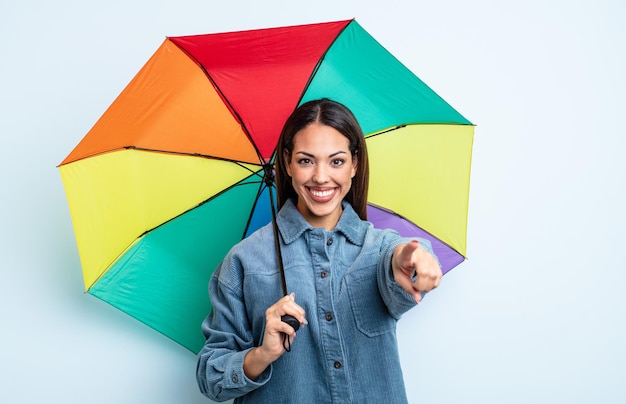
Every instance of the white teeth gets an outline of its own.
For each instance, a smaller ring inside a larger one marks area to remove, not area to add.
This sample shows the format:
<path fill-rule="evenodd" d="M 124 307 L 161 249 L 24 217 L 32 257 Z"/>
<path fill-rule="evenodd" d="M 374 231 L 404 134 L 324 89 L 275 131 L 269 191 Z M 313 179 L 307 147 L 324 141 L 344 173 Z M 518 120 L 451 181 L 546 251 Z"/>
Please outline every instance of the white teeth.
<path fill-rule="evenodd" d="M 333 190 L 321 191 L 311 190 L 310 191 L 314 196 L 319 197 L 321 198 L 330 196 L 334 191 Z"/>

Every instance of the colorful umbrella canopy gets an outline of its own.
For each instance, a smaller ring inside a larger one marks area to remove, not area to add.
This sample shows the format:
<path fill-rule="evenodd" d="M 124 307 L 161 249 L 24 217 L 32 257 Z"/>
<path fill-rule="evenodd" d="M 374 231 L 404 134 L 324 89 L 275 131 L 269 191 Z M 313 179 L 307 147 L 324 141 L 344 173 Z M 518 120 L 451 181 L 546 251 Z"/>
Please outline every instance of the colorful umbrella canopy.
<path fill-rule="evenodd" d="M 466 253 L 466 232 L 473 125 L 440 97 L 378 43 L 354 20 L 325 23 L 194 36 L 168 37 L 129 84 L 59 167 L 67 196 L 87 291 L 129 314 L 197 353 L 204 343 L 199 325 L 212 306 L 206 290 L 210 275 L 232 245 L 271 220 L 268 185 L 263 179 L 264 168 L 273 163 L 276 142 L 287 116 L 301 103 L 326 96 L 351 108 L 366 133 L 370 162 L 369 218 L 377 227 L 394 228 L 404 235 L 430 238 L 445 273 L 464 260 Z"/>

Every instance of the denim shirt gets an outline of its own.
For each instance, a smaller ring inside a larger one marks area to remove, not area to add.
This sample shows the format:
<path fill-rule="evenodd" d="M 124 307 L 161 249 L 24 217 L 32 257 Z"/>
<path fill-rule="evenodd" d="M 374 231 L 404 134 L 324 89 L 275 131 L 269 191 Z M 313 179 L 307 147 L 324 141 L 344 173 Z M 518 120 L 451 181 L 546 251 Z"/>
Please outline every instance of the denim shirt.
<path fill-rule="evenodd" d="M 235 403 L 269 403 L 298 402 L 333 403 L 407 403 L 396 338 L 396 323 L 403 313 L 415 305 L 415 300 L 394 281 L 391 266 L 391 256 L 398 245 L 407 241 L 391 230 L 374 229 L 371 223 L 361 220 L 349 204 L 344 202 L 342 215 L 335 229 L 313 228 L 300 214 L 292 202 L 287 201 L 277 216 L 286 281 L 290 293 L 295 292 L 295 300 L 306 312 L 308 324 L 300 328 L 289 352 L 285 352 L 254 381 L 245 376 L 242 361 L 249 350 L 261 345 L 264 332 L 266 309 L 282 297 L 281 281 L 277 263 L 272 225 L 267 225 L 239 243 L 229 252 L 210 280 L 209 289 L 213 308 L 201 327 L 207 341 L 198 356 L 197 379 L 201 392 L 213 400 L 223 401 L 235 398 Z M 420 238 L 420 244 L 432 253 L 429 242 Z"/>

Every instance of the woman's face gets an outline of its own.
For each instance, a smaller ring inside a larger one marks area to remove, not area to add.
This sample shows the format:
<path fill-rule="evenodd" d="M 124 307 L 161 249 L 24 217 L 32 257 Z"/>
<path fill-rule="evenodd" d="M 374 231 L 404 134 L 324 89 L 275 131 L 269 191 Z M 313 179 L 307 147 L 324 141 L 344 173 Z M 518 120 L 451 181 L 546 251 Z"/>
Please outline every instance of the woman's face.
<path fill-rule="evenodd" d="M 342 213 L 341 203 L 351 186 L 352 179 L 356 173 L 357 159 L 351 156 L 348 138 L 332 127 L 317 123 L 313 123 L 300 130 L 294 137 L 294 147 L 290 162 L 285 152 L 285 163 L 287 171 L 292 180 L 292 185 L 298 197 L 297 209 L 313 227 L 330 230 L 335 227 Z"/>

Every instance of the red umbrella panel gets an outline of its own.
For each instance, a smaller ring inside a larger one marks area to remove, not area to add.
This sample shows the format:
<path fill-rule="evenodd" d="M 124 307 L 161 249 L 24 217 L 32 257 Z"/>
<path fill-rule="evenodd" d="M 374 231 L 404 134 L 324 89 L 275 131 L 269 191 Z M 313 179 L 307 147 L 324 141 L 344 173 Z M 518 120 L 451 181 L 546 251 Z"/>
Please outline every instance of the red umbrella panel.
<path fill-rule="evenodd" d="M 445 272 L 465 260 L 467 216 L 473 125 L 410 71 L 353 20 L 235 32 L 166 38 L 160 47 L 59 167 L 68 199 L 87 291 L 133 316 L 197 353 L 204 342 L 199 326 L 211 307 L 206 284 L 216 266 L 234 244 L 271 220 L 269 190 L 263 174 L 273 162 L 276 143 L 285 119 L 297 106 L 309 100 L 325 97 L 341 102 L 353 111 L 366 134 L 370 159 L 370 219 L 376 226 L 396 228 L 403 236 L 430 238 Z"/>

